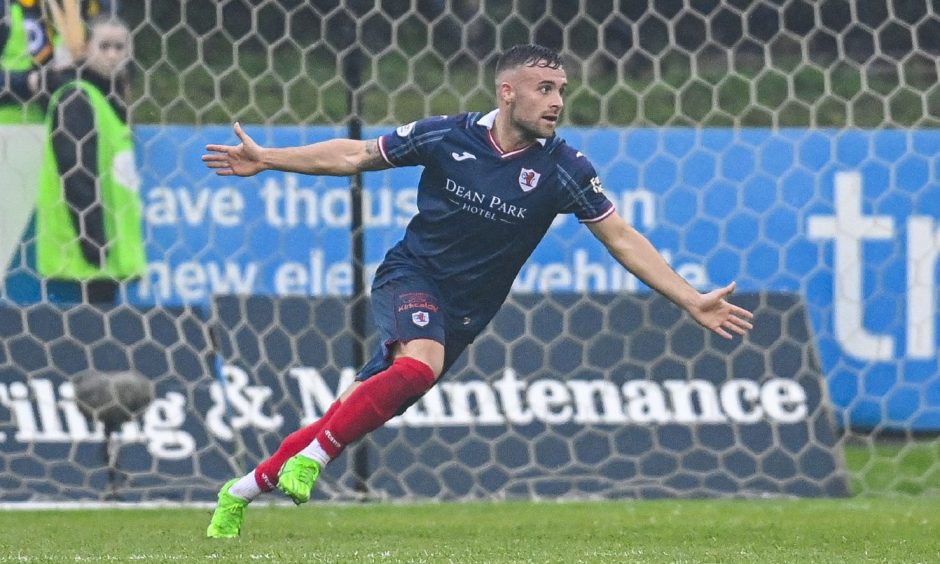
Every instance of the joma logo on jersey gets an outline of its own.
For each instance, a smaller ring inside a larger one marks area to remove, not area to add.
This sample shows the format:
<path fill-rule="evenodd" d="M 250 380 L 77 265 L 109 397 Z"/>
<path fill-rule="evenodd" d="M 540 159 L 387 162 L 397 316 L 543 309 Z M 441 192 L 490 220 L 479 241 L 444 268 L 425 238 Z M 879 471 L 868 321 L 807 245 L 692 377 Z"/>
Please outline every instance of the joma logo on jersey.
<path fill-rule="evenodd" d="M 537 185 L 541 175 L 532 169 L 522 168 L 520 172 L 519 180 L 519 184 L 523 191 L 528 192 L 535 188 Z"/>

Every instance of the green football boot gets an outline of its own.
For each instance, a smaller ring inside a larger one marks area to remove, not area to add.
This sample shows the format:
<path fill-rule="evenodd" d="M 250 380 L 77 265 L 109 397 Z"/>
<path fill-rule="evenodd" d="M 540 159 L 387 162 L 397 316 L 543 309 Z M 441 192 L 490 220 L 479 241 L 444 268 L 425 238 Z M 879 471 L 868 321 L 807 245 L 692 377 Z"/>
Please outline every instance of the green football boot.
<path fill-rule="evenodd" d="M 291 498 L 296 505 L 308 502 L 313 489 L 320 472 L 320 465 L 315 461 L 305 456 L 295 455 L 286 461 L 279 472 L 277 488 Z"/>
<path fill-rule="evenodd" d="M 225 484 L 219 492 L 217 505 L 213 513 L 207 532 L 207 538 L 233 538 L 238 537 L 245 517 L 245 510 L 249 502 L 229 493 L 229 490 L 239 479 L 232 479 Z"/>

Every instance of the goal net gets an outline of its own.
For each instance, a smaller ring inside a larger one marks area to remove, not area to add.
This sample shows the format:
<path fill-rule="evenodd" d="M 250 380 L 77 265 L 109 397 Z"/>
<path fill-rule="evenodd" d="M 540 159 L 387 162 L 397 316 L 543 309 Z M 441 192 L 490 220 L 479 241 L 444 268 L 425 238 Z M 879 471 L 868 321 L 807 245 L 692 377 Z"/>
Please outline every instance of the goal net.
<path fill-rule="evenodd" d="M 207 143 L 237 143 L 230 124 L 237 120 L 263 146 L 299 145 L 335 137 L 373 138 L 424 116 L 493 109 L 495 58 L 512 44 L 536 42 L 562 52 L 569 83 L 560 135 L 592 160 L 617 211 L 653 242 L 677 272 L 703 291 L 737 280 L 737 302 L 757 312 L 756 331 L 729 343 L 708 334 L 618 266 L 574 217 L 559 217 L 521 273 L 505 308 L 441 383 L 418 404 L 332 464 L 315 493 L 320 499 L 387 498 L 424 499 L 902 494 L 936 494 L 940 486 L 940 369 L 937 362 L 937 267 L 940 239 L 936 174 L 940 16 L 929 2 L 760 1 L 544 2 L 293 0 L 124 2 L 112 7 L 129 25 L 134 57 L 127 77 L 147 262 L 145 276 L 121 285 L 115 303 L 84 304 L 37 274 L 34 210 L 45 135 L 42 125 L 1 124 L 0 309 L 0 501 L 143 500 L 209 501 L 223 480 L 244 472 L 273 452 L 286 434 L 320 416 L 374 348 L 365 292 L 375 268 L 416 210 L 417 169 L 394 169 L 351 179 L 267 173 L 248 179 L 215 178 L 198 160 Z"/>

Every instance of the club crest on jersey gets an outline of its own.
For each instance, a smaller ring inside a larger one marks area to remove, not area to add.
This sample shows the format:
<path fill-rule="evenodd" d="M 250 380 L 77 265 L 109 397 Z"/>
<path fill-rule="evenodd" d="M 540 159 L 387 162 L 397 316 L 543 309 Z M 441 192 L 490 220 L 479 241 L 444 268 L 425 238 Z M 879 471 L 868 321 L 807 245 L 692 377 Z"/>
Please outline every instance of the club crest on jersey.
<path fill-rule="evenodd" d="M 429 314 L 425 311 L 417 311 L 412 313 L 411 317 L 414 324 L 420 327 L 428 326 L 429 322 Z"/>
<path fill-rule="evenodd" d="M 524 192 L 530 191 L 536 187 L 541 175 L 532 169 L 522 168 L 519 177 L 519 185 Z"/>

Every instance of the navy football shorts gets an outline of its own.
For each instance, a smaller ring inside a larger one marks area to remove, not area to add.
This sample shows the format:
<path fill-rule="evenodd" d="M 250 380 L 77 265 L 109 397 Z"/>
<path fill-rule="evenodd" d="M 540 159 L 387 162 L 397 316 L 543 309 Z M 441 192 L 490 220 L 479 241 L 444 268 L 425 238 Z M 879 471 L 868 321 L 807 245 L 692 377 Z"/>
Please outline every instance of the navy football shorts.
<path fill-rule="evenodd" d="M 380 339 L 379 349 L 360 371 L 356 379 L 364 380 L 386 369 L 391 365 L 393 348 L 396 343 L 404 343 L 418 339 L 431 339 L 445 346 L 444 374 L 473 340 L 475 335 L 452 330 L 455 324 L 446 314 L 436 284 L 420 273 L 408 272 L 373 288 L 371 295 L 371 309 Z"/>

